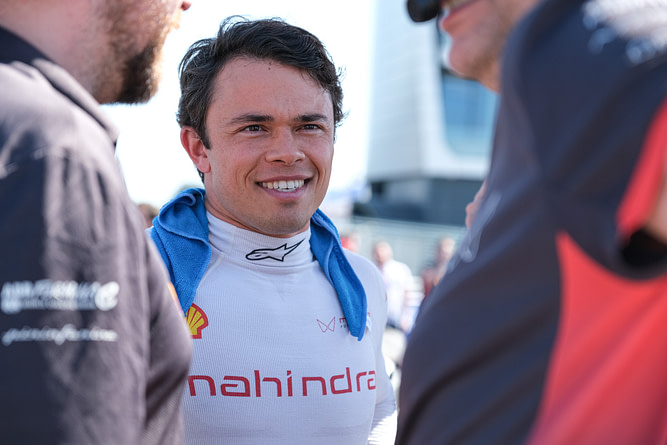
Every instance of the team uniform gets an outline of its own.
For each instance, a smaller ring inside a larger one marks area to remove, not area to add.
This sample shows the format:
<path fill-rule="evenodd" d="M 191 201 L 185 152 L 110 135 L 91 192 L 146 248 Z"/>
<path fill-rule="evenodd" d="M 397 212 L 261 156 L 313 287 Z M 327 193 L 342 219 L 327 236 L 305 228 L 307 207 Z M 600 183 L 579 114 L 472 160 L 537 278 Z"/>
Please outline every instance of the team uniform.
<path fill-rule="evenodd" d="M 338 444 L 393 443 L 396 429 L 396 409 L 392 387 L 385 369 L 381 346 L 387 310 L 382 277 L 372 262 L 348 251 L 346 260 L 365 291 L 363 310 L 366 316 L 360 335 L 351 335 L 355 329 L 348 325 L 352 313 L 323 271 L 337 261 L 335 245 L 327 248 L 328 260 L 319 257 L 315 244 L 322 236 L 311 222 L 311 229 L 290 238 L 276 238 L 238 228 L 214 217 L 204 210 L 202 190 L 192 188 L 164 207 L 154 223 L 152 234 L 177 284 L 185 277 L 197 276 L 202 264 L 204 269 L 191 303 L 186 292 L 194 286 L 177 286 L 193 337 L 194 357 L 183 398 L 187 444 L 232 444 Z M 210 258 L 202 251 L 194 251 L 191 243 L 195 238 L 210 247 Z M 200 215 L 193 219 L 182 217 L 193 210 Z M 178 262 L 189 255 L 195 260 Z M 195 227 L 209 228 L 200 233 Z M 177 222 L 169 221 L 169 216 L 177 218 Z"/>
<path fill-rule="evenodd" d="M 378 427 L 377 433 L 381 432 L 383 421 L 389 423 L 395 410 L 391 386 L 382 362 L 381 343 L 386 310 L 381 279 L 370 262 L 357 255 L 348 254 L 366 289 L 378 289 L 369 294 L 367 332 L 362 342 L 350 335 L 335 292 L 324 276 L 310 249 L 310 230 L 291 238 L 274 238 L 237 228 L 209 215 L 210 240 L 213 252 L 210 264 L 198 288 L 194 304 L 188 315 L 195 327 L 201 318 L 207 321 L 194 331 L 194 359 L 184 396 L 184 407 L 187 444 L 239 443 L 301 443 L 362 444 L 367 442 L 372 427 Z M 392 436 L 387 436 L 385 443 L 391 443 Z"/>
<path fill-rule="evenodd" d="M 117 133 L 96 102 L 68 73 L 16 36 L 0 28 L 0 202 L 2 209 L 0 213 L 0 382 L 0 443 L 99 444 L 177 444 L 183 441 L 181 399 L 192 351 L 187 328 L 170 292 L 168 277 L 155 248 L 143 233 L 141 215 L 129 197 L 113 154 Z"/>
<path fill-rule="evenodd" d="M 520 23 L 508 42 L 503 62 L 501 97 L 494 150 L 485 196 L 471 229 L 449 265 L 447 275 L 423 305 L 406 349 L 400 394 L 398 444 L 450 443 L 603 444 L 667 444 L 667 259 L 664 248 L 641 229 L 657 197 L 664 176 L 667 141 L 667 31 L 667 9 L 662 2 L 546 0 Z"/>

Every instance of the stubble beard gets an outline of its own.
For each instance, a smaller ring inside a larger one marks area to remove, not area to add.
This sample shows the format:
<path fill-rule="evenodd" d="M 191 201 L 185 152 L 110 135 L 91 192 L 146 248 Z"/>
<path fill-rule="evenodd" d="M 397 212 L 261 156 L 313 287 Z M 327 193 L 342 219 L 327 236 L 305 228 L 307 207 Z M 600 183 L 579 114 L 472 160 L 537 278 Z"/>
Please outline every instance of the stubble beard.
<path fill-rule="evenodd" d="M 161 79 L 161 50 L 153 46 L 144 49 L 141 53 L 134 56 L 126 61 L 122 78 L 122 85 L 116 100 L 117 103 L 133 104 L 144 103 L 151 99 L 157 92 L 158 86 Z"/>
<path fill-rule="evenodd" d="M 180 18 L 180 12 L 170 17 L 163 16 L 154 19 L 159 23 L 153 28 L 157 30 L 140 52 L 130 50 L 135 47 L 136 33 L 142 24 L 129 23 L 120 30 L 115 32 L 111 45 L 113 57 L 110 57 L 109 63 L 116 66 L 107 66 L 107 73 L 117 73 L 114 79 L 109 79 L 109 85 L 116 85 L 116 92 L 107 92 L 108 99 L 103 102 L 131 104 L 145 103 L 153 97 L 157 92 L 162 72 L 162 55 L 167 36 L 172 30 L 177 28 Z M 120 19 L 114 21 L 120 24 Z M 131 29 L 136 25 L 138 29 Z"/>

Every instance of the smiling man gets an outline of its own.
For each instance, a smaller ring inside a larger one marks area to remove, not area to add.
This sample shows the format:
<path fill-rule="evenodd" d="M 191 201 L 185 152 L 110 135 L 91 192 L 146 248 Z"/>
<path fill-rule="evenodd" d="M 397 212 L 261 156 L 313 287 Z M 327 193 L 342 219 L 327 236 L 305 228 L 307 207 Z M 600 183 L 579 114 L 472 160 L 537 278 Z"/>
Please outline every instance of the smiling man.
<path fill-rule="evenodd" d="M 199 171 L 204 174 L 204 182 L 207 193 L 207 210 L 214 216 L 244 229 L 272 236 L 285 237 L 293 236 L 307 229 L 310 218 L 324 198 L 329 182 L 334 149 L 334 137 L 335 125 L 331 94 L 314 80 L 303 76 L 301 69 L 249 56 L 238 56 L 228 62 L 212 83 L 214 94 L 206 116 L 206 129 L 209 146 L 205 145 L 195 129 L 186 125 L 181 132 L 182 143 Z"/>
<path fill-rule="evenodd" d="M 204 189 L 188 189 L 165 206 L 155 220 L 151 234 L 166 263 L 191 328 L 194 341 L 194 359 L 183 400 L 187 443 L 200 444 L 232 443 L 335 444 L 393 443 L 396 426 L 395 404 L 381 349 L 387 309 L 382 278 L 372 262 L 342 249 L 336 228 L 318 208 L 325 196 L 330 179 L 336 127 L 342 119 L 342 94 L 338 73 L 321 42 L 309 32 L 277 20 L 250 21 L 234 18 L 224 21 L 216 38 L 195 42 L 180 64 L 182 94 L 178 114 L 181 131 L 181 142 L 202 177 Z"/>

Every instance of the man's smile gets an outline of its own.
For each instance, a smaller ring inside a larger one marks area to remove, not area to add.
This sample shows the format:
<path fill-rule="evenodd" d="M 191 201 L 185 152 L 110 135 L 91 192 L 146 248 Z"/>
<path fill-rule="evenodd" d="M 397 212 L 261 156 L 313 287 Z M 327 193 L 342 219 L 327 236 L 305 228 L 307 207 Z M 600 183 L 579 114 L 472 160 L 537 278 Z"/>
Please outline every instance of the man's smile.
<path fill-rule="evenodd" d="M 284 180 L 268 182 L 260 182 L 260 185 L 265 188 L 279 191 L 284 192 L 292 192 L 304 186 L 305 181 L 302 179 L 300 180 Z"/>

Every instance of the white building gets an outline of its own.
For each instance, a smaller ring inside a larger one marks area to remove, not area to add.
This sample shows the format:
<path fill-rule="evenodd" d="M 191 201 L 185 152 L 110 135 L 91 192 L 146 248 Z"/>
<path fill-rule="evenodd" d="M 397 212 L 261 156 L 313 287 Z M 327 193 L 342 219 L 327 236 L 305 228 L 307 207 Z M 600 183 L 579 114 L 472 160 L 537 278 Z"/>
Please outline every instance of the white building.
<path fill-rule="evenodd" d="M 366 216 L 438 224 L 463 225 L 466 204 L 471 201 L 487 172 L 497 96 L 475 82 L 456 78 L 445 66 L 447 37 L 438 32 L 435 20 L 420 25 L 410 22 L 404 0 L 384 0 L 377 3 L 376 29 L 369 111 L 370 129 L 367 174 L 372 193 L 369 202 L 355 204 L 355 214 Z"/>

